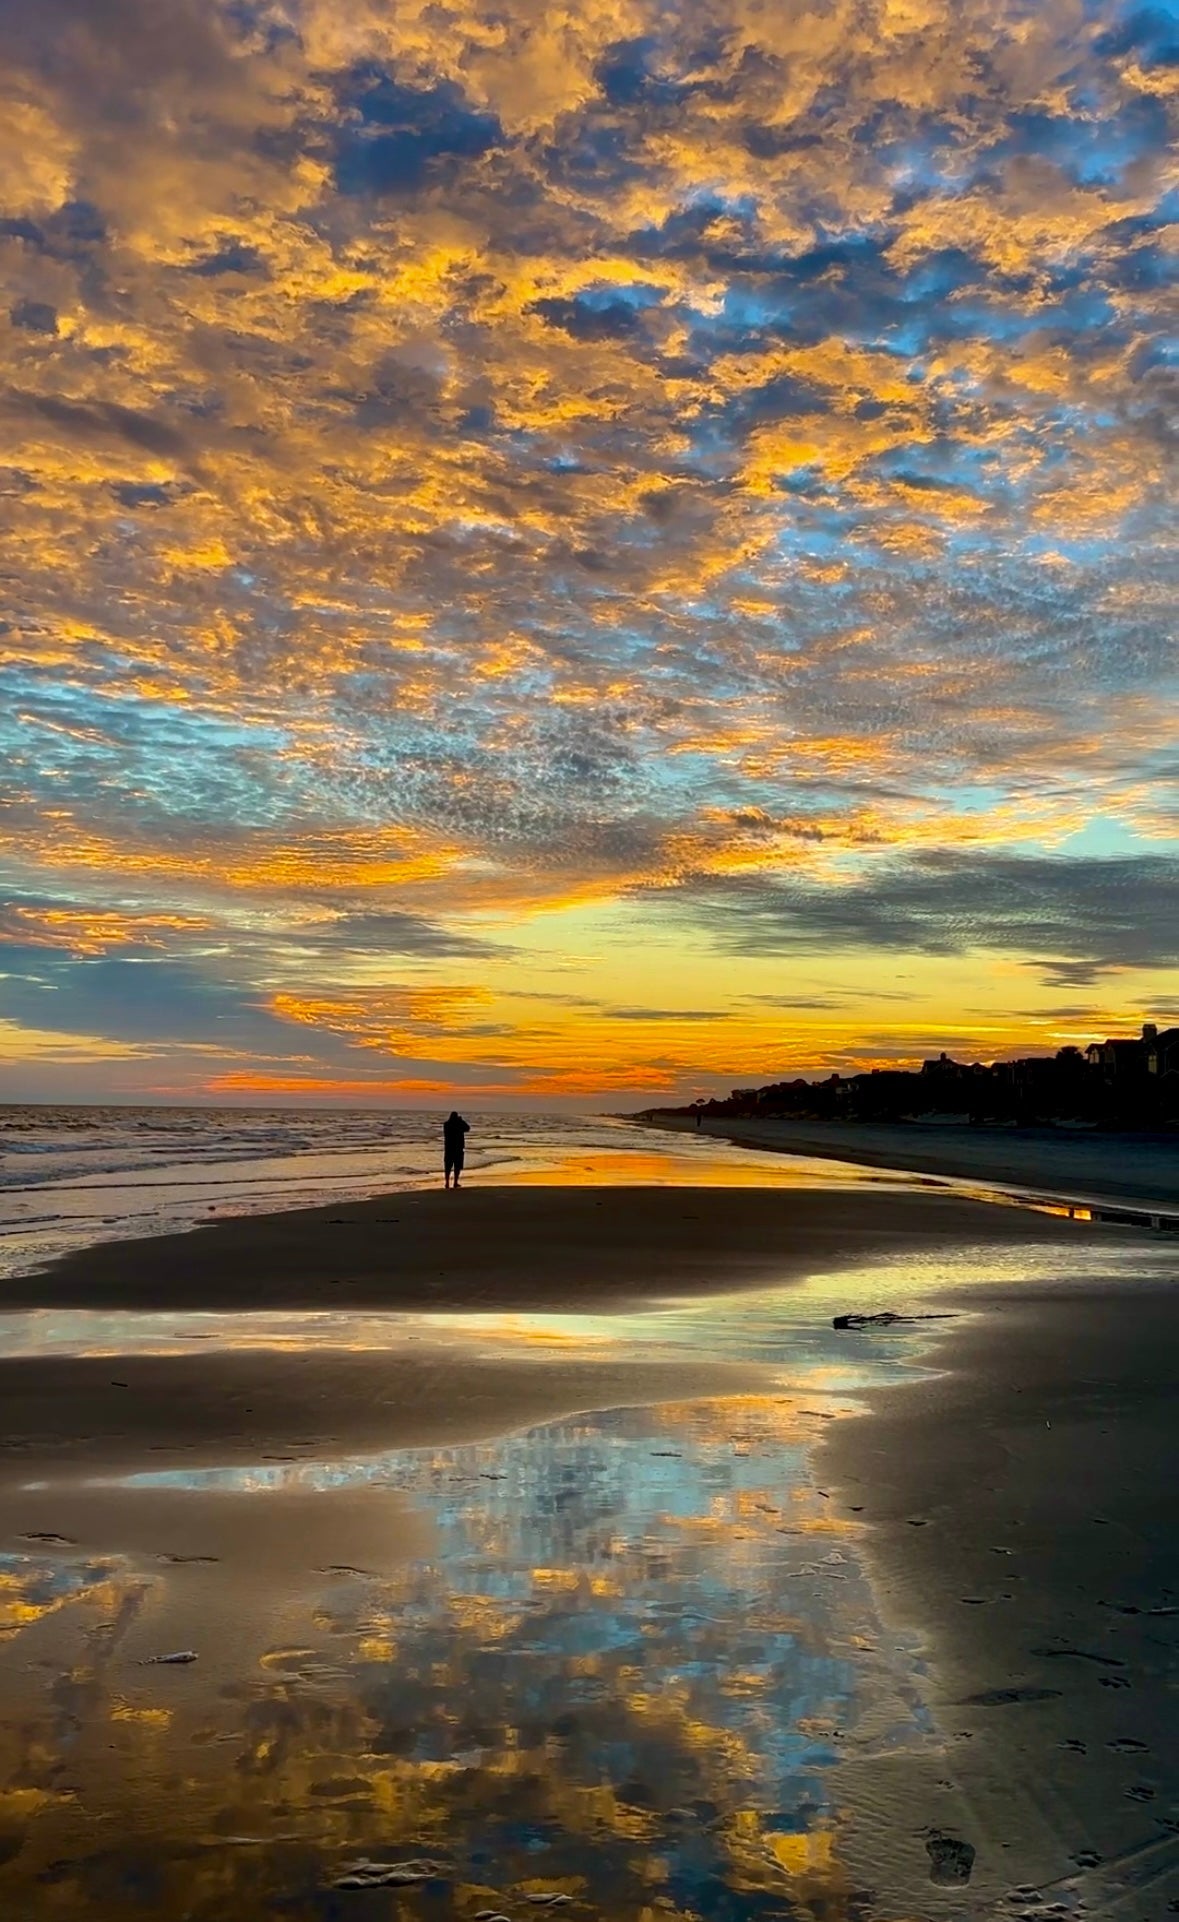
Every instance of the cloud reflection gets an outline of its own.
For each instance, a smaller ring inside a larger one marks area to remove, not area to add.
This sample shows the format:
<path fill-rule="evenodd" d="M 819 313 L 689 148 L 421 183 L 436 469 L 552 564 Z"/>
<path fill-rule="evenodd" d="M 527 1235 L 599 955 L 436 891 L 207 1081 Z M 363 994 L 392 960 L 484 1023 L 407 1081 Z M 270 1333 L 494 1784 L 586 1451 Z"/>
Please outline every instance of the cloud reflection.
<path fill-rule="evenodd" d="M 431 1522 L 430 1556 L 376 1575 L 342 1567 L 305 1578 L 287 1600 L 283 1640 L 257 1645 L 240 1613 L 251 1579 L 248 1553 L 235 1568 L 147 1570 L 127 1557 L 112 1564 L 103 1608 L 122 1625 L 111 1642 L 80 1590 L 56 1648 L 62 1678 L 21 1683 L 20 1725 L 0 1728 L 5 1771 L 45 1796 L 22 1813 L 11 1880 L 16 1892 L 49 1885 L 82 1916 L 128 1896 L 150 1859 L 157 1915 L 203 1913 L 205 1903 L 277 1902 L 292 1916 L 320 1916 L 328 1884 L 356 1856 L 432 1856 L 439 1865 L 430 1899 L 447 1898 L 462 1917 L 545 1890 L 568 1893 L 574 1914 L 709 1914 L 726 1901 L 744 1916 L 855 1913 L 857 1893 L 841 1866 L 831 1771 L 845 1751 L 872 1752 L 881 1736 L 856 1731 L 866 1709 L 893 1743 L 922 1744 L 926 1727 L 902 1658 L 876 1622 L 848 1527 L 834 1520 L 804 1474 L 805 1422 L 791 1403 L 749 1399 L 575 1419 L 522 1439 L 389 1458 L 386 1483 Z M 136 1668 L 135 1659 L 185 1624 L 202 1644 L 200 1662 L 184 1672 Z M 13 1567 L 30 1595 L 62 1579 L 33 1554 Z M 69 1746 L 78 1801 L 52 1798 Z M 168 1788 L 181 1755 L 187 1784 L 182 1811 Z M 98 1838 L 117 1821 L 118 1852 Z"/>

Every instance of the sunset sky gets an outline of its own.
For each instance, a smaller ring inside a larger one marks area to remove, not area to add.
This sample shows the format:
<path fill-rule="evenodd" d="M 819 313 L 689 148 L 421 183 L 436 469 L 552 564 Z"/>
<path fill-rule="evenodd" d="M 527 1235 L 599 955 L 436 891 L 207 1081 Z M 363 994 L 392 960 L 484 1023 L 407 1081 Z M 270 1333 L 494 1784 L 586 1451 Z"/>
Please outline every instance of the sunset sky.
<path fill-rule="evenodd" d="M 1040 1050 L 1179 1014 L 1174 490 L 1177 0 L 577 0 L 489 5 L 413 0 L 0 0 L 0 473 L 6 553 L 0 611 L 0 1097 L 624 1106 L 849 1065 Z"/>

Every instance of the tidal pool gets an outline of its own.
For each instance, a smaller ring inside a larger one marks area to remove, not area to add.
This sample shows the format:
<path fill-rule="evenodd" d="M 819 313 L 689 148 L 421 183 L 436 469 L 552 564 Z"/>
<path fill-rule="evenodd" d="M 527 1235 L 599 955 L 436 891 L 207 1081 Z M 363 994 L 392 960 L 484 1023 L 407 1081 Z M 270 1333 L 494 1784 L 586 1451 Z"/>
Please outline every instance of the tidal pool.
<path fill-rule="evenodd" d="M 527 1916 L 549 1895 L 571 1916 L 768 1918 L 852 1899 L 839 1865 L 839 1807 L 829 1784 L 841 1755 L 921 1742 L 927 1732 L 908 1653 L 883 1636 L 856 1553 L 856 1533 L 808 1478 L 805 1449 L 823 1414 L 801 1414 L 796 1397 L 765 1396 L 581 1416 L 485 1445 L 400 1452 L 362 1462 L 164 1474 L 90 1491 L 98 1531 L 132 1546 L 97 1555 L 70 1541 L 30 1542 L 0 1562 L 5 1710 L 0 1735 L 0 1882 L 21 1917 L 302 1918 Z M 421 1881 L 365 1888 L 342 1886 L 358 1861 L 419 1862 Z M 192 1650 L 197 1661 L 173 1666 L 149 1658 Z"/>
<path fill-rule="evenodd" d="M 291 1447 L 257 1459 L 184 1466 L 144 1448 L 131 1469 L 98 1473 L 8 1449 L 0 1520 L 0 1912 L 27 1922 L 112 1922 L 142 1915 L 166 1922 L 444 1922 L 561 1912 L 608 1922 L 761 1922 L 761 1918 L 858 1918 L 878 1912 L 844 1848 L 847 1776 L 908 1757 L 945 1769 L 923 1700 L 920 1652 L 883 1627 L 865 1571 L 857 1513 L 816 1482 L 812 1446 L 862 1389 L 922 1366 L 920 1326 L 849 1337 L 831 1329 L 832 1304 L 919 1306 L 936 1281 L 979 1281 L 1044 1270 L 1060 1254 L 1005 1249 L 860 1271 L 790 1289 L 621 1316 L 334 1317 L 333 1338 L 364 1350 L 378 1372 L 411 1341 L 469 1344 L 474 1360 L 527 1353 L 538 1370 L 612 1350 L 747 1360 L 764 1371 L 764 1392 L 574 1414 L 491 1441 L 337 1456 Z M 206 1318 L 198 1328 L 167 1318 L 12 1317 L 14 1352 L 108 1355 L 205 1337 L 209 1352 L 324 1340 L 316 1318 Z"/>

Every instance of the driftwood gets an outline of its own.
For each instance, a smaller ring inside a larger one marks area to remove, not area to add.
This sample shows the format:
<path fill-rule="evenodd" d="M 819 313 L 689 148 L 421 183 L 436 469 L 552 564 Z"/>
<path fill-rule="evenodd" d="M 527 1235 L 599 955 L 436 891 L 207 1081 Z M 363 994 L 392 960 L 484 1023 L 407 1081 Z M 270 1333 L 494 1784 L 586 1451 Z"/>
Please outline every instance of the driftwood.
<path fill-rule="evenodd" d="M 837 1330 L 855 1330 L 876 1327 L 886 1327 L 899 1324 L 913 1324 L 932 1320 L 953 1318 L 949 1315 L 932 1314 L 916 1315 L 904 1315 L 888 1311 L 867 1314 L 853 1313 L 838 1315 L 833 1318 L 833 1328 Z"/>

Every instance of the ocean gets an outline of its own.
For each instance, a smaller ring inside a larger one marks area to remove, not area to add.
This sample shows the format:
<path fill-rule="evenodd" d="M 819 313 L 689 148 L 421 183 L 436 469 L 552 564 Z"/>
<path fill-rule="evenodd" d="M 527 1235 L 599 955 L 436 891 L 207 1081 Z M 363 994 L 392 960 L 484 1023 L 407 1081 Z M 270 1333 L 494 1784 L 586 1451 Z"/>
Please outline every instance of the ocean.
<path fill-rule="evenodd" d="M 216 1214 L 264 1212 L 429 1185 L 441 1178 L 441 1111 L 245 1109 L 241 1108 L 13 1105 L 0 1107 L 0 1275 L 27 1272 L 71 1249 L 100 1240 L 145 1236 L 192 1227 Z M 636 1132 L 611 1118 L 472 1112 L 467 1164 L 472 1178 L 556 1171 L 569 1157 L 618 1148 Z"/>
<path fill-rule="evenodd" d="M 218 1215 L 270 1212 L 429 1186 L 442 1182 L 441 1111 L 265 1109 L 178 1107 L 0 1105 L 0 1277 L 29 1273 L 73 1249 L 103 1240 L 148 1236 L 187 1229 Z M 716 1181 L 778 1184 L 823 1181 L 858 1184 L 868 1172 L 811 1157 L 751 1152 L 712 1140 L 655 1134 L 618 1117 L 469 1111 L 468 1181 Z"/>

